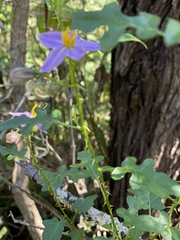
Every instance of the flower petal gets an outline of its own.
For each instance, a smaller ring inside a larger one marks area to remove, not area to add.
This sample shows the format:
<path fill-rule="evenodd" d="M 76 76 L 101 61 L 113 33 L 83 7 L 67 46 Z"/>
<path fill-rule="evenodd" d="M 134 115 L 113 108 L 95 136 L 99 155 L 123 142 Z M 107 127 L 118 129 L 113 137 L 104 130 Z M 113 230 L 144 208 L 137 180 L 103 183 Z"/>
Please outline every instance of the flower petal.
<path fill-rule="evenodd" d="M 63 46 L 62 40 L 61 33 L 57 31 L 53 31 L 51 32 L 46 32 L 38 35 L 39 38 L 42 44 L 49 48 L 55 48 Z"/>
<path fill-rule="evenodd" d="M 96 42 L 85 40 L 81 39 L 83 38 L 78 37 L 76 41 L 76 45 L 79 46 L 83 47 L 86 51 L 96 51 L 100 50 L 100 44 Z"/>
<path fill-rule="evenodd" d="M 24 115 L 28 117 L 29 118 L 33 118 L 32 114 L 30 112 L 24 111 L 26 112 L 9 112 L 9 114 L 16 117 L 17 116 L 18 117 Z"/>
<path fill-rule="evenodd" d="M 48 72 L 55 68 L 59 65 L 61 64 L 64 59 L 66 55 L 66 51 L 64 50 L 67 50 L 63 47 L 64 48 L 58 48 L 54 49 L 51 51 L 50 52 L 45 61 L 43 66 L 41 67 L 40 71 L 43 72 Z"/>
<path fill-rule="evenodd" d="M 75 47 L 68 49 L 67 47 L 66 52 L 66 56 L 69 57 L 74 60 L 77 61 L 81 59 L 85 56 L 86 52 L 85 49 L 79 46 L 73 46 Z"/>

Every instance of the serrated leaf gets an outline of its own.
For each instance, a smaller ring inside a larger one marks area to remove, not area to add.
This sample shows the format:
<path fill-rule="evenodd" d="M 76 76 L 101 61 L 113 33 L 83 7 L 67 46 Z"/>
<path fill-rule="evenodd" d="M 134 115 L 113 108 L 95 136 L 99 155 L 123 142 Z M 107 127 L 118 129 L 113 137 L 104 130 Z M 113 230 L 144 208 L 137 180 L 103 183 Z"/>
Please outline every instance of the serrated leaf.
<path fill-rule="evenodd" d="M 94 200 L 98 197 L 95 195 L 91 195 L 93 196 L 88 196 L 88 197 L 84 199 L 80 199 L 80 198 L 76 200 L 74 204 L 73 203 L 74 208 L 75 208 L 80 212 L 87 212 L 94 204 Z"/>
<path fill-rule="evenodd" d="M 46 220 L 43 221 L 44 227 L 45 225 L 45 230 L 43 231 L 42 238 L 44 240 L 60 240 L 64 229 L 64 227 L 66 223 L 66 221 L 64 220 L 59 221 L 57 218 L 53 217 L 52 219 Z"/>
<path fill-rule="evenodd" d="M 179 44 L 180 42 L 180 22 L 174 19 L 168 19 L 167 25 L 166 25 L 164 33 L 164 39 L 166 46 L 171 46 L 175 44 Z"/>

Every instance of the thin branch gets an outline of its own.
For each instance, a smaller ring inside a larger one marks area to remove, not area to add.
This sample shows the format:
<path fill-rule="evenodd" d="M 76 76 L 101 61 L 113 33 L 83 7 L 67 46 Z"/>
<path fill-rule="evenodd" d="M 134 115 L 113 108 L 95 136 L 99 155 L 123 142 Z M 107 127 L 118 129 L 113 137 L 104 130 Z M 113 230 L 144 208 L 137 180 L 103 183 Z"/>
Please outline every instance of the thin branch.
<path fill-rule="evenodd" d="M 14 223 L 16 223 L 26 226 L 33 228 L 37 228 L 43 230 L 46 228 L 44 227 L 37 226 L 33 224 L 29 224 L 26 220 L 19 220 L 15 219 L 14 215 L 13 214 L 11 210 L 8 216 L 9 217 L 11 217 Z"/>
<path fill-rule="evenodd" d="M 12 183 L 5 178 L 0 174 L 0 180 L 1 180 L 6 183 L 6 184 L 12 188 L 16 188 L 20 190 L 20 191 L 24 193 L 30 198 L 33 200 L 39 205 L 48 211 L 53 215 L 57 217 L 60 220 L 62 220 L 62 216 L 57 213 L 56 210 L 52 209 L 52 205 L 51 207 L 49 206 L 45 203 L 37 199 L 28 192 L 21 188 L 17 185 Z"/>
<path fill-rule="evenodd" d="M 87 220 L 95 224 L 98 223 L 102 226 L 105 224 L 110 224 L 111 226 L 112 222 L 111 219 L 109 215 L 93 207 L 91 207 L 84 215 Z M 75 210 L 73 206 L 73 205 L 78 198 L 69 192 L 64 189 L 60 188 L 56 188 L 58 189 L 55 189 L 56 194 L 59 201 L 61 203 L 66 207 L 72 210 Z M 42 178 L 41 177 L 38 171 L 34 165 L 23 160 L 22 159 L 19 163 L 23 169 L 26 175 L 30 177 L 32 179 L 36 181 L 38 181 Z M 117 219 L 119 218 L 114 217 L 114 221 L 117 227 L 119 234 L 124 233 L 126 236 L 129 229 L 128 228 L 123 226 L 123 224 Z M 143 238 L 138 238 L 141 239 Z"/>

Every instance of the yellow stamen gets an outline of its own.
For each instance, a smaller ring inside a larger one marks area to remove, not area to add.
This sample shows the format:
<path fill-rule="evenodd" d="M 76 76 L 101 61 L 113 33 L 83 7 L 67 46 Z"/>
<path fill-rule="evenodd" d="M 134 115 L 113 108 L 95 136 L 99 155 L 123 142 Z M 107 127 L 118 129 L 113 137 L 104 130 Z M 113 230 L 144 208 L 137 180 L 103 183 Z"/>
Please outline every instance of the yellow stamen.
<path fill-rule="evenodd" d="M 31 115 L 34 117 L 38 116 L 37 115 L 37 113 L 35 111 L 36 108 L 42 106 L 39 104 L 35 104 L 31 110 Z"/>
<path fill-rule="evenodd" d="M 64 44 L 67 48 L 71 48 L 75 45 L 76 41 L 77 35 L 76 31 L 74 31 L 70 32 L 70 28 L 68 27 L 65 28 L 67 29 L 63 32 L 62 33 L 62 40 Z"/>

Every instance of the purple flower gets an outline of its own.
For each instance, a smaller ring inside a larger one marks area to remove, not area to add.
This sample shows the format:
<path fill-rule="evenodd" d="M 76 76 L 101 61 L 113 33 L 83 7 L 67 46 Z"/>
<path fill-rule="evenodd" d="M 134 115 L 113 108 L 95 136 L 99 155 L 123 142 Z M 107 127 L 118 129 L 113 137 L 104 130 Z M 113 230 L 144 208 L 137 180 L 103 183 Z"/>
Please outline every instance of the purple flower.
<path fill-rule="evenodd" d="M 69 28 L 66 28 L 66 31 L 62 32 L 54 31 L 50 32 L 46 32 L 39 35 L 39 38 L 42 44 L 49 48 L 53 49 L 49 54 L 46 59 L 40 71 L 42 72 L 46 72 L 50 71 L 62 63 L 65 57 L 68 57 L 76 61 L 82 59 L 85 55 L 87 51 L 95 51 L 100 50 L 100 44 L 96 42 L 84 40 L 79 36 L 77 35 L 76 31 L 69 30 Z"/>
<path fill-rule="evenodd" d="M 35 112 L 35 108 L 38 107 L 38 104 L 35 104 L 33 108 L 32 107 L 31 112 L 26 111 L 24 112 L 10 112 L 9 114 L 15 117 L 18 117 L 24 115 L 28 117 L 28 118 L 32 118 L 36 117 L 37 113 Z M 38 122 L 37 127 L 41 132 L 47 133 L 47 131 L 42 130 L 42 128 L 43 124 L 39 123 Z M 22 125 L 23 127 L 27 125 L 25 124 Z"/>

